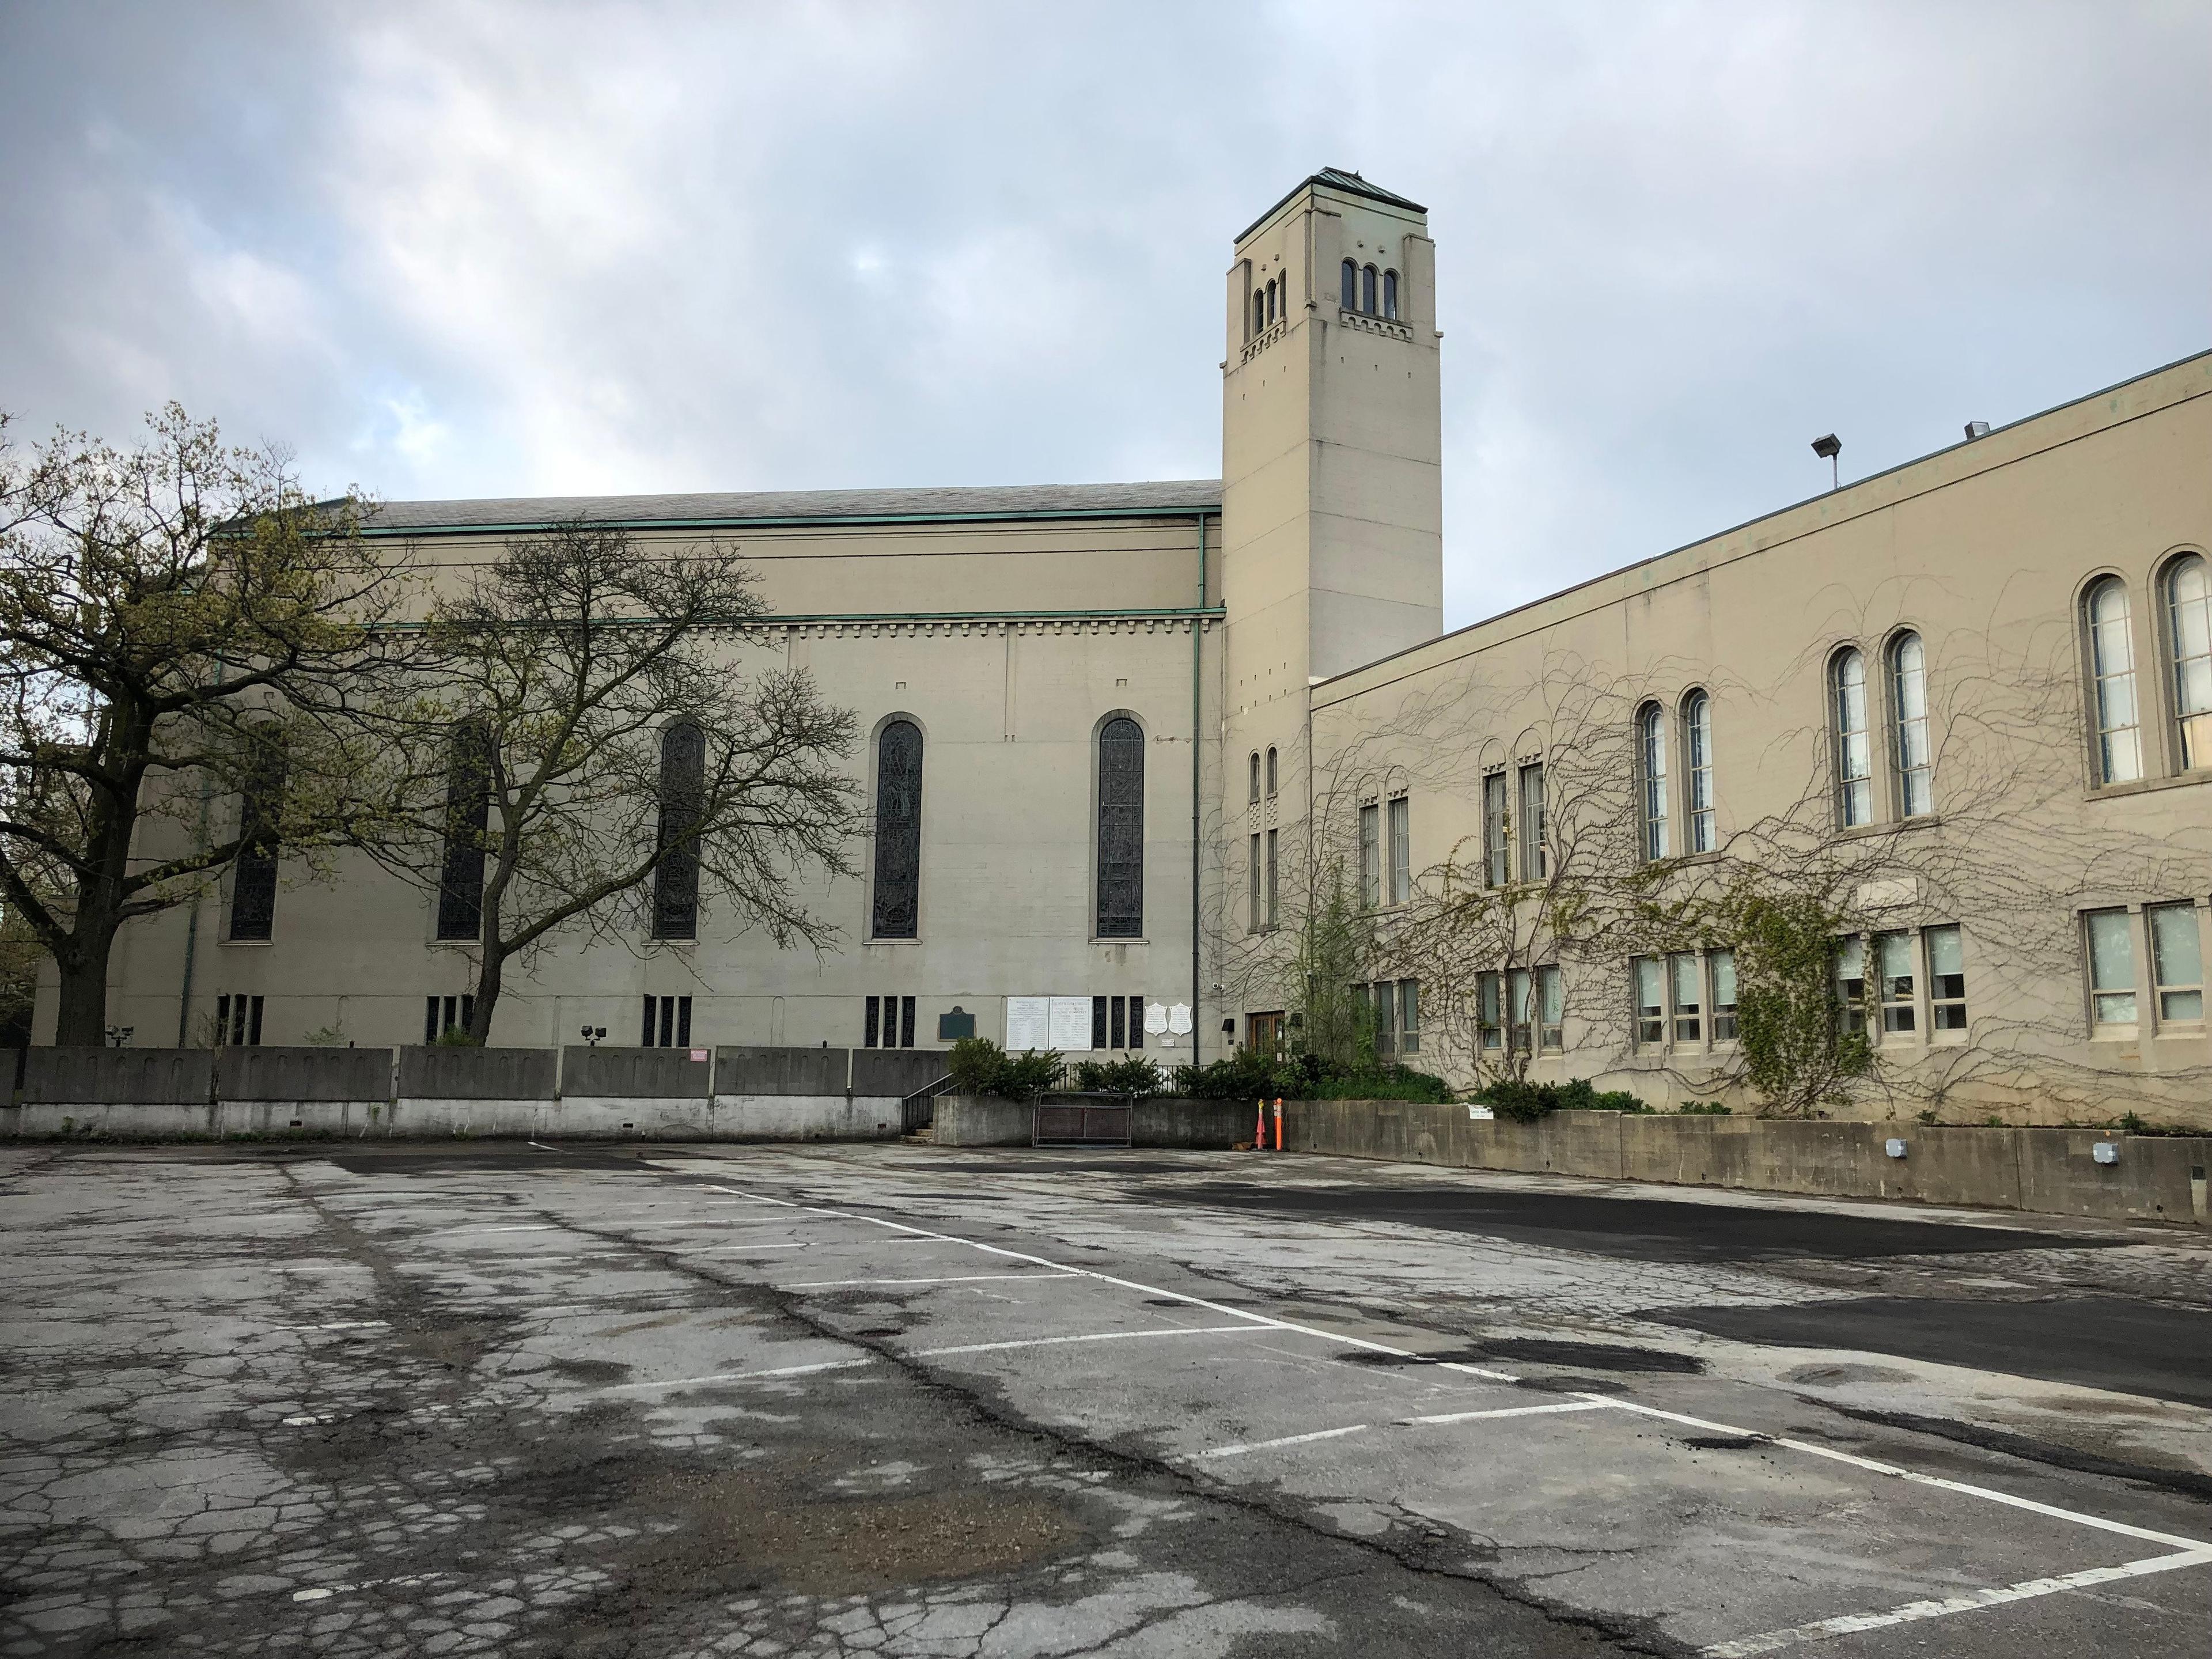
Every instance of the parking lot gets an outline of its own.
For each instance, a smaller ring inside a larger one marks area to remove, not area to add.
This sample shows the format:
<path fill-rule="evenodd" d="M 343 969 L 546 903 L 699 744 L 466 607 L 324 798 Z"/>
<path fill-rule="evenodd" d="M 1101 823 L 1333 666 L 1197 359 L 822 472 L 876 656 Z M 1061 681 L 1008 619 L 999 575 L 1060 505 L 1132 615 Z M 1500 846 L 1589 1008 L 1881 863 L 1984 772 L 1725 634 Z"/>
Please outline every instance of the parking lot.
<path fill-rule="evenodd" d="M 0 1653 L 1239 1655 L 1362 1654 L 2202 1655 L 2212 1636 L 2212 1238 L 2198 1231 L 1732 1195 L 1253 1154 L 973 1152 L 920 1146 L 593 1148 L 509 1145 L 10 1150 L 3 1158 L 7 1370 L 0 1375 Z"/>

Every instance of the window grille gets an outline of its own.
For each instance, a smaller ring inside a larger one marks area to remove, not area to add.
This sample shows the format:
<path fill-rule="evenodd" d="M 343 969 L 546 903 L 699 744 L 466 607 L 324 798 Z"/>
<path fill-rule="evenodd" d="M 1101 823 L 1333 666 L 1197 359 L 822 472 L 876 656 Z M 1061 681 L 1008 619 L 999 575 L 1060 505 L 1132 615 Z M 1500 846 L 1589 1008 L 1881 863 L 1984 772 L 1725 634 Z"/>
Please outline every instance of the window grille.
<path fill-rule="evenodd" d="M 272 937 L 279 860 L 279 830 L 286 770 L 283 750 L 271 737 L 258 737 L 241 793 L 240 849 L 234 860 L 229 938 L 234 940 L 267 940 Z"/>
<path fill-rule="evenodd" d="M 703 804 L 705 743 L 703 730 L 695 723 L 681 720 L 665 729 L 661 742 L 658 843 L 665 851 L 654 873 L 653 938 L 685 941 L 696 937 L 699 876 L 699 848 L 696 830 Z"/>
<path fill-rule="evenodd" d="M 2126 586 L 2115 577 L 2099 583 L 2088 598 L 2087 607 L 2099 781 L 2106 783 L 2132 781 L 2142 776 L 2139 715 L 2136 699 L 2130 607 Z"/>
<path fill-rule="evenodd" d="M 423 1042 L 425 1045 L 435 1043 L 448 1031 L 465 1030 L 472 1025 L 475 997 L 469 993 L 458 995 L 427 995 Z"/>
<path fill-rule="evenodd" d="M 1143 890 L 1145 738 L 1135 720 L 1120 716 L 1106 723 L 1098 743 L 1098 799 L 1097 927 L 1099 938 L 1131 939 L 1143 937 Z"/>
<path fill-rule="evenodd" d="M 872 995 L 865 999 L 864 1048 L 911 1048 L 915 1046 L 915 998 L 889 994 L 879 998 Z"/>
<path fill-rule="evenodd" d="M 897 719 L 884 725 L 878 739 L 872 933 L 878 939 L 917 939 L 923 749 L 922 734 L 914 722 Z"/>
<path fill-rule="evenodd" d="M 1873 815 L 1869 740 L 1865 698 L 1865 674 L 1863 653 L 1852 647 L 1836 657 L 1832 673 L 1832 696 L 1834 733 L 1838 818 L 1841 826 L 1851 827 L 1871 823 Z"/>
<path fill-rule="evenodd" d="M 457 728 L 452 741 L 447 795 L 445 836 L 438 900 L 437 935 L 438 939 L 476 939 L 480 934 L 486 862 L 486 841 L 495 758 L 494 735 L 489 724 L 471 720 Z"/>
<path fill-rule="evenodd" d="M 2137 1018 L 2132 959 L 2132 928 L 2130 915 L 2124 908 L 2090 912 L 2085 917 L 2088 948 L 2094 1024 L 2100 1026 L 2134 1026 Z"/>
<path fill-rule="evenodd" d="M 1668 858 L 1670 848 L 1668 805 L 1666 726 L 1663 712 L 1656 704 L 1648 704 L 1639 714 L 1640 736 L 1639 749 L 1642 793 L 1642 851 L 1647 861 Z"/>
<path fill-rule="evenodd" d="M 2184 771 L 2212 767 L 2212 579 L 2203 558 L 2193 554 L 2175 561 L 2166 574 L 2166 585 L 2179 765 Z"/>
<path fill-rule="evenodd" d="M 259 1046 L 261 1042 L 264 999 L 262 995 L 228 994 L 217 997 L 216 1033 L 217 1046 Z"/>
<path fill-rule="evenodd" d="M 2155 906 L 2147 909 L 2160 1024 L 2198 1024 L 2203 1020 L 2203 993 L 2199 921 L 2194 904 L 2180 903 Z"/>
<path fill-rule="evenodd" d="M 1899 635 L 1890 652 L 1893 751 L 1900 809 L 1905 817 L 1924 816 L 1933 811 L 1931 758 L 1929 738 L 1923 647 L 1917 632 Z"/>
<path fill-rule="evenodd" d="M 1547 817 L 1544 769 L 1540 763 L 1522 766 L 1519 772 L 1520 876 L 1524 882 L 1542 882 L 1547 876 Z"/>
<path fill-rule="evenodd" d="M 1707 694 L 1700 690 L 1692 693 L 1685 703 L 1683 721 L 1686 746 L 1688 851 L 1694 854 L 1714 851 L 1717 846 L 1711 753 L 1711 701 Z"/>

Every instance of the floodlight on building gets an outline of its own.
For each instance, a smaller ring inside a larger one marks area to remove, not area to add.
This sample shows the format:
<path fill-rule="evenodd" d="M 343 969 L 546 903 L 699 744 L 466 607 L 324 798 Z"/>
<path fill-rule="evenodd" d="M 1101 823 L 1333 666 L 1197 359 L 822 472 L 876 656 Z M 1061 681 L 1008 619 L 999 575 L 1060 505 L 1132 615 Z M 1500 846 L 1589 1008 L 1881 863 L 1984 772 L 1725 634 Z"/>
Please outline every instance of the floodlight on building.
<path fill-rule="evenodd" d="M 1966 422 L 1964 428 L 1966 440 L 1970 441 L 1987 436 L 1991 429 L 1990 422 L 1975 420 Z"/>
<path fill-rule="evenodd" d="M 1841 445 L 1839 438 L 1834 433 L 1814 439 L 1810 446 L 1818 457 L 1830 459 L 1832 464 L 1832 489 L 1839 487 L 1839 472 L 1838 463 Z"/>

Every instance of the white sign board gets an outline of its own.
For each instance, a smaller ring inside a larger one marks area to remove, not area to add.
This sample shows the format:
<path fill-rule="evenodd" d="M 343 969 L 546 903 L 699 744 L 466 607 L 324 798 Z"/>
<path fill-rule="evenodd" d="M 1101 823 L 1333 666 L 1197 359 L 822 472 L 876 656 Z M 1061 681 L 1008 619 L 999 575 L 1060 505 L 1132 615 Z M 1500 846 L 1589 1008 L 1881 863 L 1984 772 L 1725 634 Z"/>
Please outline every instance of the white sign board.
<path fill-rule="evenodd" d="M 1152 1002 L 1146 1006 L 1144 1017 L 1144 1030 L 1148 1035 L 1158 1036 L 1164 1034 L 1170 1030 L 1170 1015 L 1166 1006 Z"/>
<path fill-rule="evenodd" d="M 1092 1045 L 1092 1004 L 1090 997 L 1055 997 L 1049 999 L 1049 1048 L 1062 1053 L 1090 1050 Z"/>
<path fill-rule="evenodd" d="M 1469 1104 L 1468 1110 L 1470 1121 L 1486 1121 L 1494 1120 L 1495 1115 L 1494 1109 L 1488 1106 Z"/>
<path fill-rule="evenodd" d="M 1189 1005 L 1177 1003 L 1169 1009 L 1169 1029 L 1177 1036 L 1185 1035 L 1193 1030 L 1192 1012 Z"/>
<path fill-rule="evenodd" d="M 1010 1053 L 1043 1049 L 1048 1046 L 1048 1021 L 1049 999 L 1042 997 L 1010 997 L 1006 999 L 1006 1049 Z"/>

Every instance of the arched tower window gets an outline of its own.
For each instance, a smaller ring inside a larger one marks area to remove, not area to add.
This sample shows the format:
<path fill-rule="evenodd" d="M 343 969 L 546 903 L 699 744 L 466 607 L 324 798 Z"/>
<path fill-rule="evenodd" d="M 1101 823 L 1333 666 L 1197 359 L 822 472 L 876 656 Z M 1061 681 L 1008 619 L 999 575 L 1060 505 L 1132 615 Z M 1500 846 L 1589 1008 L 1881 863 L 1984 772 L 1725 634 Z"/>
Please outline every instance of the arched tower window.
<path fill-rule="evenodd" d="M 475 720 L 465 722 L 454 731 L 450 753 L 444 843 L 439 894 L 436 937 L 441 939 L 474 939 L 480 934 L 493 760 L 493 737 L 489 725 Z"/>
<path fill-rule="evenodd" d="M 1394 270 L 1384 270 L 1382 277 L 1382 314 L 1386 319 L 1395 319 L 1399 317 L 1399 275 Z"/>
<path fill-rule="evenodd" d="M 1373 264 L 1368 264 L 1362 270 L 1360 280 L 1361 311 L 1367 315 L 1375 315 L 1377 308 L 1377 270 Z"/>
<path fill-rule="evenodd" d="M 1264 294 L 1260 290 L 1255 290 L 1252 298 L 1252 331 L 1255 336 L 1264 331 L 1266 325 Z"/>
<path fill-rule="evenodd" d="M 1644 858 L 1655 860 L 1668 857 L 1670 851 L 1668 809 L 1666 722 L 1663 712 L 1656 703 L 1646 704 L 1638 714 L 1638 752 L 1641 792 L 1641 847 Z"/>
<path fill-rule="evenodd" d="M 1687 850 L 1692 853 L 1712 852 L 1717 845 L 1712 768 L 1711 702 L 1708 694 L 1700 690 L 1692 691 L 1683 703 L 1682 724 L 1685 738 Z"/>
<path fill-rule="evenodd" d="M 1924 652 L 1920 635 L 1910 631 L 1896 637 L 1888 652 L 1893 765 L 1897 775 L 1898 799 L 1902 815 L 1907 818 L 1932 813 L 1932 760 L 1929 738 Z"/>
<path fill-rule="evenodd" d="M 1266 793 L 1268 798 L 1273 799 L 1277 795 L 1279 781 L 1278 751 L 1275 747 L 1270 745 L 1266 753 Z"/>
<path fill-rule="evenodd" d="M 1261 799 L 1261 759 L 1259 750 L 1250 751 L 1249 761 L 1248 804 L 1257 805 Z"/>
<path fill-rule="evenodd" d="M 877 939 L 913 939 L 918 937 L 918 902 L 923 750 L 922 733 L 913 721 L 902 719 L 889 721 L 879 734 L 877 762 L 874 872 L 871 934 Z"/>
<path fill-rule="evenodd" d="M 2085 607 L 2093 685 L 2092 720 L 2096 736 L 2096 759 L 2099 782 L 2112 783 L 2136 781 L 2142 775 L 2139 717 L 2136 699 L 2130 607 L 2126 585 L 2116 576 L 2099 581 L 2088 594 Z"/>
<path fill-rule="evenodd" d="M 1865 694 L 1865 670 L 1863 653 L 1854 647 L 1837 654 L 1831 667 L 1831 703 L 1835 763 L 1838 821 L 1841 826 L 1849 827 L 1871 823 L 1873 813 L 1869 743 Z"/>
<path fill-rule="evenodd" d="M 2212 767 L 2212 580 L 2203 557 L 2192 554 L 2175 561 L 2169 568 L 2165 580 L 2179 766 L 2184 771 Z"/>
<path fill-rule="evenodd" d="M 1136 721 L 1125 716 L 1107 721 L 1098 738 L 1096 921 L 1097 938 L 1133 939 L 1143 935 L 1145 735 Z"/>
<path fill-rule="evenodd" d="M 660 754 L 659 844 L 666 850 L 656 869 L 653 930 L 654 938 L 673 941 L 696 938 L 700 855 L 696 830 L 702 805 L 704 780 L 705 740 L 702 727 L 689 720 L 675 721 L 664 731 Z"/>
<path fill-rule="evenodd" d="M 1347 258 L 1341 263 L 1340 304 L 1343 309 L 1349 311 L 1357 309 L 1358 267 L 1353 260 Z"/>
<path fill-rule="evenodd" d="M 1265 295 L 1267 324 L 1272 326 L 1278 318 L 1278 289 L 1276 281 L 1272 280 L 1266 285 Z"/>

